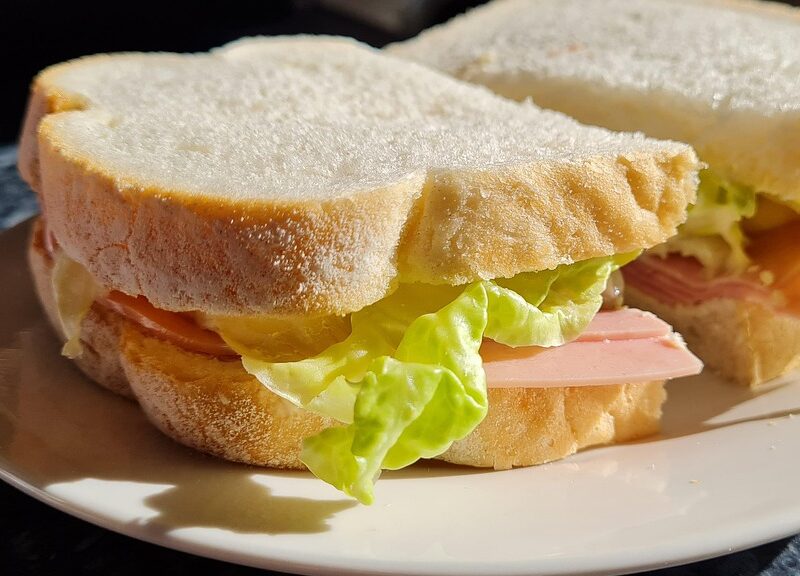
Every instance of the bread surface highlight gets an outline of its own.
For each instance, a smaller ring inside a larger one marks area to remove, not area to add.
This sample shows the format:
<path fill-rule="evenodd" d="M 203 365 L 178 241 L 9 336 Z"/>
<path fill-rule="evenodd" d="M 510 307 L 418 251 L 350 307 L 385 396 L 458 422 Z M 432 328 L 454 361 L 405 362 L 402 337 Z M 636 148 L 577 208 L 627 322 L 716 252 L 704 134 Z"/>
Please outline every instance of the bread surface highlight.
<path fill-rule="evenodd" d="M 418 61 L 518 100 L 530 98 L 539 106 L 563 112 L 583 122 L 616 130 L 642 131 L 650 136 L 688 142 L 713 169 L 731 179 L 800 206 L 800 82 L 800 10 L 769 2 L 742 0 L 495 0 L 403 43 L 388 47 L 391 53 Z"/>
<path fill-rule="evenodd" d="M 705 365 L 739 384 L 757 387 L 768 381 L 800 367 L 800 318 L 790 314 L 782 314 L 772 308 L 759 303 L 725 298 L 716 299 L 692 305 L 672 305 L 662 302 L 627 284 L 626 289 L 626 300 L 630 305 L 651 311 L 670 324 L 683 336 L 690 349 L 703 359 Z"/>
<path fill-rule="evenodd" d="M 142 294 L 159 308 L 225 314 L 286 313 L 348 314 L 384 297 L 400 280 L 455 284 L 555 267 L 559 264 L 652 246 L 673 235 L 695 193 L 697 158 L 688 146 L 584 127 L 561 115 L 507 100 L 425 68 L 343 39 L 300 37 L 243 40 L 205 54 L 126 54 L 91 56 L 48 68 L 34 81 L 18 160 L 21 172 L 38 193 L 50 228 L 67 254 L 85 266 L 101 284 L 131 294 Z"/>
<path fill-rule="evenodd" d="M 79 367 L 92 379 L 111 390 L 134 397 L 152 423 L 172 439 L 191 447 L 234 461 L 277 468 L 304 468 L 299 458 L 302 439 L 336 423 L 299 408 L 268 391 L 235 360 L 224 360 L 188 351 L 156 337 L 116 313 L 96 304 L 82 325 L 81 338 L 85 353 L 77 360 Z M 590 387 L 533 389 L 489 389 L 489 415 L 467 438 L 457 442 L 439 458 L 453 463 L 501 469 L 537 464 L 561 458 L 589 446 L 630 440 L 657 433 L 665 394 L 662 381 L 648 383 Z M 35 233 L 28 253 L 36 290 L 57 332 L 59 325 L 54 307 L 50 277 L 51 264 L 43 247 L 35 242 Z"/>

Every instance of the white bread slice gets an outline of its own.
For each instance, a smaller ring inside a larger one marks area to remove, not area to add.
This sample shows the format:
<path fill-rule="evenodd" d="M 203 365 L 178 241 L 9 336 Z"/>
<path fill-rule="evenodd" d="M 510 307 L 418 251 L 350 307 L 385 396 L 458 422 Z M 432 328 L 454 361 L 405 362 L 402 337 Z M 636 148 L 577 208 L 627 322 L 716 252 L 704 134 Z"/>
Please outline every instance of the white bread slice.
<path fill-rule="evenodd" d="M 496 0 L 404 43 L 388 47 L 391 53 L 413 59 L 518 100 L 532 98 L 537 105 L 566 113 L 580 121 L 617 130 L 637 130 L 654 137 L 686 141 L 696 149 L 701 159 L 725 176 L 800 207 L 800 11 L 768 2 L 741 0 Z"/>
<path fill-rule="evenodd" d="M 133 397 L 127 379 L 115 354 L 108 353 L 118 348 L 119 344 L 121 323 L 116 322 L 112 312 L 100 305 L 93 305 L 83 321 L 80 333 L 82 354 L 73 359 L 82 371 L 105 388 L 124 396 Z M 28 252 L 28 262 L 37 295 L 47 318 L 63 343 L 67 340 L 62 327 L 52 285 L 52 261 L 43 243 L 43 230 L 42 219 L 38 218 L 33 224 Z"/>
<path fill-rule="evenodd" d="M 121 316 L 96 304 L 80 327 L 84 352 L 77 364 L 89 377 L 111 390 L 135 397 L 150 420 L 167 435 L 186 445 L 230 460 L 278 468 L 304 468 L 299 459 L 302 440 L 335 422 L 296 407 L 268 391 L 236 361 L 222 361 L 206 355 L 189 352 L 149 334 Z M 490 389 L 488 416 L 470 436 L 456 443 L 439 458 L 460 464 L 501 469 L 536 464 L 561 458 L 587 446 L 632 440 L 658 432 L 664 393 L 663 382 L 592 387 L 533 389 Z M 37 293 L 47 311 L 54 311 L 50 277 L 52 265 L 35 229 L 28 255 Z M 49 313 L 50 321 L 58 331 L 58 319 Z"/>
<path fill-rule="evenodd" d="M 85 266 L 101 284 L 132 294 L 143 294 L 158 308 L 228 314 L 281 313 L 348 313 L 382 298 L 400 281 L 459 283 L 554 267 L 558 264 L 652 246 L 672 235 L 694 197 L 698 161 L 689 146 L 584 127 L 563 116 L 507 100 L 422 67 L 343 39 L 297 37 L 243 40 L 207 54 L 128 54 L 92 56 L 49 68 L 35 79 L 21 143 L 20 171 L 39 194 L 51 230 L 68 255 Z"/>
<path fill-rule="evenodd" d="M 671 305 L 660 301 L 628 284 L 626 288 L 626 302 L 633 306 L 651 311 L 673 326 L 684 338 L 691 350 L 703 359 L 705 365 L 739 384 L 757 387 L 777 377 L 800 367 L 800 318 L 794 315 L 777 313 L 774 309 L 758 303 L 731 299 L 716 299 L 692 305 Z"/>

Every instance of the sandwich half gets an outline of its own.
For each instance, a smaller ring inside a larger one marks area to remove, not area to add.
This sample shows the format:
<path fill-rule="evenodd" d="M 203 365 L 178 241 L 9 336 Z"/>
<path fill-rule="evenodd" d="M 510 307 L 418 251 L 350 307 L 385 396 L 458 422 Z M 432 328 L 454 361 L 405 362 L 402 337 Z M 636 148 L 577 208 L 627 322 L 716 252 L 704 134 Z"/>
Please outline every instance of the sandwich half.
<path fill-rule="evenodd" d="M 391 48 L 391 52 L 429 65 L 517 100 L 531 99 L 538 105 L 565 113 L 585 123 L 623 131 L 641 131 L 652 137 L 674 139 L 691 144 L 707 167 L 701 172 L 698 198 L 679 234 L 624 269 L 629 302 L 655 312 L 675 326 L 708 366 L 741 383 L 755 386 L 797 367 L 800 362 L 800 191 L 800 51 L 800 10 L 768 2 L 732 0 L 498 0 Z"/>
<path fill-rule="evenodd" d="M 657 431 L 666 379 L 698 372 L 701 366 L 667 324 L 647 313 L 620 307 L 615 270 L 642 250 L 665 241 L 685 219 L 687 204 L 694 200 L 699 162 L 690 146 L 585 127 L 562 115 L 515 102 L 352 41 L 332 38 L 295 37 L 243 40 L 206 54 L 125 54 L 89 57 L 48 68 L 35 79 L 21 144 L 20 171 L 38 194 L 44 211 L 30 242 L 29 260 L 42 306 L 65 342 L 64 352 L 98 383 L 136 399 L 155 426 L 182 443 L 236 461 L 281 468 L 304 468 L 363 502 L 371 502 L 377 474 L 432 456 L 467 465 L 506 468 L 559 459 L 585 446 L 637 438 Z"/>

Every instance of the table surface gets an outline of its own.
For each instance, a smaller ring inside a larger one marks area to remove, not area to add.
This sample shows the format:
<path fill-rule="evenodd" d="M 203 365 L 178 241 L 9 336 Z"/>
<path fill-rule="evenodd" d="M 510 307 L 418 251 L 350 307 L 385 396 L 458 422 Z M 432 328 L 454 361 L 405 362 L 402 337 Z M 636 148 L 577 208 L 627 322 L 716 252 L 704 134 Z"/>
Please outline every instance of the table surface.
<path fill-rule="evenodd" d="M 199 571 L 212 571 L 216 574 L 277 574 L 206 559 L 135 540 L 92 525 L 51 508 L 0 482 L 0 574 L 40 575 L 83 574 L 140 575 L 143 569 L 156 568 L 165 573 Z M 647 572 L 649 576 L 707 575 L 716 576 L 786 576 L 800 574 L 800 535 L 718 558 L 685 566 Z M 18 177 L 15 167 L 16 148 L 0 146 L 0 231 L 34 215 L 38 211 L 34 195 Z"/>

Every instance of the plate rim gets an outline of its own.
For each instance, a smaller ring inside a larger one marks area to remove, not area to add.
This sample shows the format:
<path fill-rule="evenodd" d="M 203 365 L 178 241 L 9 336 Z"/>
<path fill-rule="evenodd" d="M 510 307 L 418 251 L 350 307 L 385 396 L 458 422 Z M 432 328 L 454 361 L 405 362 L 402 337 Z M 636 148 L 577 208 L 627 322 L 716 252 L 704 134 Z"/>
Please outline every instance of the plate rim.
<path fill-rule="evenodd" d="M 468 576 L 482 574 L 488 569 L 499 576 L 520 576 L 533 573 L 553 576 L 571 574 L 584 576 L 608 574 L 625 574 L 682 565 L 722 556 L 800 533 L 800 499 L 784 507 L 779 514 L 770 514 L 770 523 L 747 521 L 747 531 L 741 531 L 742 523 L 727 525 L 715 533 L 710 547 L 707 539 L 697 540 L 691 545 L 683 544 L 676 554 L 674 546 L 652 545 L 641 549 L 635 557 L 628 552 L 605 553 L 582 557 L 559 558 L 559 564 L 568 559 L 567 566 L 556 567 L 554 558 L 545 558 L 533 563 L 529 560 L 517 560 L 504 563 L 467 561 L 462 562 L 416 561 L 401 562 L 389 560 L 359 558 L 318 554 L 300 560 L 295 552 L 279 545 L 266 544 L 260 548 L 268 554 L 256 554 L 239 550 L 229 550 L 207 538 L 204 542 L 167 531 L 148 532 L 148 523 L 127 523 L 57 495 L 31 481 L 5 457 L 0 457 L 0 479 L 14 488 L 55 509 L 107 530 L 159 546 L 231 563 L 292 573 L 334 575 L 347 574 L 397 574 L 443 576 Z M 28 220 L 0 233 L 0 245 L 21 237 L 27 238 L 27 230 L 32 220 Z M 12 251 L 5 259 L 24 263 L 24 254 Z M 85 386 L 95 386 L 85 376 Z M 19 385 L 21 380 L 12 377 L 12 383 Z M 609 448 L 625 448 L 623 443 Z M 26 263 L 23 273 L 28 274 Z"/>
<path fill-rule="evenodd" d="M 272 549 L 272 554 L 260 555 L 228 551 L 214 544 L 197 542 L 176 536 L 167 531 L 159 533 L 161 537 L 147 534 L 147 523 L 140 524 L 120 522 L 53 494 L 31 483 L 8 470 L 5 458 L 0 463 L 0 480 L 42 503 L 78 519 L 122 535 L 173 550 L 239 565 L 309 576 L 320 575 L 329 576 L 377 574 L 419 576 L 475 576 L 486 574 L 489 567 L 496 576 L 525 576 L 533 574 L 540 576 L 582 576 L 623 575 L 684 565 L 730 554 L 795 535 L 800 531 L 800 502 L 793 509 L 797 516 L 793 523 L 786 519 L 778 528 L 774 522 L 770 523 L 772 530 L 766 528 L 756 537 L 727 539 L 717 532 L 714 547 L 696 546 L 694 551 L 689 547 L 681 554 L 653 555 L 654 550 L 666 552 L 670 548 L 657 546 L 644 549 L 652 559 L 644 562 L 614 562 L 615 554 L 601 555 L 605 563 L 597 562 L 597 555 L 587 558 L 591 561 L 581 566 L 570 565 L 561 570 L 525 561 L 516 561 L 501 565 L 471 561 L 459 564 L 433 564 L 429 562 L 405 562 L 353 559 L 320 555 L 316 561 L 291 559 L 292 553 L 269 546 L 261 549 Z M 735 527 L 728 527 L 723 533 L 730 536 L 737 533 Z M 782 516 L 792 516 L 786 510 Z"/>

